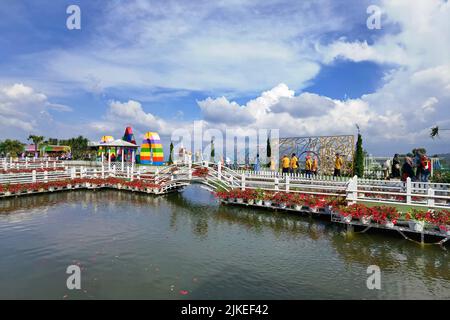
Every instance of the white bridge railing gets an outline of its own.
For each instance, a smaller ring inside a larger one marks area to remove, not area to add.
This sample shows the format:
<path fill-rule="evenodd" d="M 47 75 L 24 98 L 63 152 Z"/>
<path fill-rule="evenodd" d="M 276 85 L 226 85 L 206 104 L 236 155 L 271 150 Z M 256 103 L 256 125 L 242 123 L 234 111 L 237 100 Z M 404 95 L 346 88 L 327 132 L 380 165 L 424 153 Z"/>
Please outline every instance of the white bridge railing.
<path fill-rule="evenodd" d="M 314 176 L 261 172 L 241 172 L 232 170 L 219 164 L 213 164 L 206 161 L 199 163 L 186 163 L 157 168 L 147 168 L 137 167 L 133 164 L 111 163 L 100 163 L 100 166 L 80 166 L 70 165 L 66 162 L 49 161 L 31 162 L 15 162 L 7 168 L 24 169 L 29 169 L 24 172 L 8 172 L 0 174 L 0 184 L 22 184 L 70 179 L 81 177 L 96 178 L 117 177 L 132 180 L 136 179 L 150 181 L 161 186 L 181 186 L 197 181 L 217 190 L 221 188 L 228 190 L 235 188 L 246 189 L 258 189 L 275 192 L 280 191 L 330 196 L 345 197 L 349 203 L 360 202 L 372 202 L 382 204 L 405 204 L 410 206 L 440 208 L 450 208 L 450 184 L 413 182 L 409 178 L 407 182 L 397 181 L 391 181 L 350 178 Z M 195 175 L 196 170 L 203 173 L 199 176 Z"/>

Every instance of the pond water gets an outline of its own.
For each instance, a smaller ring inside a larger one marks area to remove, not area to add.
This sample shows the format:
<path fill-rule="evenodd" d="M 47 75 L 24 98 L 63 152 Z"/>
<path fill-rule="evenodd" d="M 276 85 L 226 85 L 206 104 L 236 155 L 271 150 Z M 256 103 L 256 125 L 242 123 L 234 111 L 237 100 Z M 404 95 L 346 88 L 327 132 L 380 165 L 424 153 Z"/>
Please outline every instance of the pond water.
<path fill-rule="evenodd" d="M 346 234 L 341 227 L 306 217 L 255 209 L 220 205 L 209 192 L 197 186 L 190 186 L 182 192 L 160 197 L 112 190 L 96 191 L 75 191 L 0 200 L 0 298 L 67 299 L 262 299 L 450 299 L 450 258 L 448 252 L 438 246 L 421 246 L 406 240 L 381 234 Z M 70 265 L 78 265 L 81 269 L 81 290 L 68 290 L 66 268 Z M 368 265 L 378 265 L 381 270 L 381 289 L 369 290 L 366 285 Z"/>

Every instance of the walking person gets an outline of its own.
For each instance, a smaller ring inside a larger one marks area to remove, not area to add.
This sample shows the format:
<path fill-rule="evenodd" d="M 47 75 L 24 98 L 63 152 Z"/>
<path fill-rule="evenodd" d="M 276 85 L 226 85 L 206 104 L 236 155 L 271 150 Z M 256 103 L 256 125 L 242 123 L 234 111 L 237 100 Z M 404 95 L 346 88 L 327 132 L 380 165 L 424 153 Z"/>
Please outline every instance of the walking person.
<path fill-rule="evenodd" d="M 414 177 L 413 164 L 413 160 L 411 157 L 407 156 L 402 167 L 402 181 L 406 181 L 408 177 L 412 179 Z"/>
<path fill-rule="evenodd" d="M 395 154 L 392 163 L 392 170 L 391 168 L 392 174 L 392 178 L 397 179 L 398 179 L 401 177 L 400 172 L 400 162 L 399 155 L 397 154 Z"/>
<path fill-rule="evenodd" d="M 288 156 L 286 155 L 284 155 L 281 161 L 282 169 L 282 173 L 285 174 L 289 173 L 290 165 L 290 160 Z"/>
<path fill-rule="evenodd" d="M 317 175 L 318 171 L 318 160 L 316 156 L 314 156 L 313 162 L 312 171 L 314 175 Z"/>
<path fill-rule="evenodd" d="M 422 155 L 421 158 L 421 181 L 424 182 L 428 182 L 430 174 L 431 174 L 431 161 L 426 155 Z"/>
<path fill-rule="evenodd" d="M 422 179 L 422 169 L 421 160 L 422 154 L 417 150 L 415 150 L 414 153 L 413 168 L 416 168 L 415 180 L 417 181 L 421 181 Z M 415 176 L 411 177 L 412 178 Z"/>
<path fill-rule="evenodd" d="M 339 176 L 340 178 L 341 174 L 341 170 L 343 163 L 343 162 L 342 158 L 341 158 L 339 153 L 336 153 L 335 163 L 334 170 L 334 175 L 335 177 Z"/>
<path fill-rule="evenodd" d="M 298 170 L 298 158 L 297 158 L 295 153 L 293 153 L 291 159 L 290 158 L 290 163 L 291 173 L 296 174 L 297 174 Z"/>
<path fill-rule="evenodd" d="M 305 172 L 307 177 L 309 177 L 311 176 L 313 163 L 310 156 L 308 155 L 306 156 L 305 165 Z"/>

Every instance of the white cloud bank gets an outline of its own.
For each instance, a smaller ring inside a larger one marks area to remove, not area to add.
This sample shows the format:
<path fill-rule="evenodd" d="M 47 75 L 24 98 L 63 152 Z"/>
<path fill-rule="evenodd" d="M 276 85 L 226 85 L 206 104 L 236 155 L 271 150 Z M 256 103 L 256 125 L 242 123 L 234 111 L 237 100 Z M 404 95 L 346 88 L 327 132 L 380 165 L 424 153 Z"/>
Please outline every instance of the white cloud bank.
<path fill-rule="evenodd" d="M 23 137 L 27 134 L 36 133 L 41 133 L 48 130 L 52 127 L 53 119 L 50 111 L 61 111 L 65 112 L 72 111 L 70 107 L 59 104 L 51 103 L 45 94 L 36 91 L 32 88 L 21 83 L 17 83 L 9 86 L 0 86 L 0 137 L 5 138 Z"/>

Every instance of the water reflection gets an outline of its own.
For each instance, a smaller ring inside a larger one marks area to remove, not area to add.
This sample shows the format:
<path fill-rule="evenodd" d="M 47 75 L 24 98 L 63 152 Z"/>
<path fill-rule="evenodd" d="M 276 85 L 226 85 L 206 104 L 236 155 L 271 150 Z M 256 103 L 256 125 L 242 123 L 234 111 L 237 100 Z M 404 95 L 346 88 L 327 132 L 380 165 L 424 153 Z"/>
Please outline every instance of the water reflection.
<path fill-rule="evenodd" d="M 4 234 L 2 240 L 9 240 L 9 247 L 0 247 L 0 254 L 10 257 L 10 264 L 0 261 L 0 272 L 8 272 L 7 268 L 17 265 L 15 254 L 21 249 L 22 261 L 30 261 L 30 247 L 40 259 L 48 258 L 48 251 L 58 253 L 67 260 L 66 250 L 81 250 L 90 260 L 95 252 L 99 251 L 98 260 L 109 250 L 114 253 L 105 260 L 99 270 L 108 273 L 110 262 L 122 259 L 135 268 L 141 272 L 156 260 L 160 269 L 182 268 L 190 275 L 193 271 L 208 274 L 208 280 L 200 284 L 190 298 L 209 298 L 211 293 L 214 298 L 247 298 L 302 297 L 306 294 L 316 298 L 335 297 L 375 298 L 364 287 L 342 296 L 339 287 L 351 285 L 357 276 L 366 277 L 365 269 L 370 265 L 378 265 L 389 280 L 391 286 L 383 297 L 409 297 L 413 291 L 420 297 L 442 297 L 450 295 L 450 260 L 447 252 L 436 246 L 423 247 L 405 240 L 378 234 L 345 234 L 342 228 L 330 222 L 290 213 L 236 206 L 220 206 L 211 194 L 197 187 L 189 187 L 181 193 L 174 193 L 162 197 L 116 190 L 63 192 L 0 200 L 0 228 Z M 42 229 L 41 217 L 61 215 L 63 210 L 70 211 L 65 218 L 49 220 L 53 226 Z M 11 226 L 23 222 L 24 228 L 32 227 L 34 233 L 27 236 L 13 231 Z M 152 278 L 151 284 L 169 288 L 173 277 L 167 276 L 168 284 Z M 270 290 L 255 294 L 263 280 Z M 83 244 L 82 249 L 76 249 L 74 244 L 64 242 L 73 239 Z M 85 209 L 80 222 L 74 216 L 81 207 Z M 79 228 L 67 229 L 65 223 L 74 223 Z M 121 246 L 120 258 L 115 259 L 117 246 Z M 34 241 L 38 235 L 43 243 Z M 28 223 L 32 218 L 36 220 L 35 224 Z M 30 241 L 29 247 L 21 241 Z M 398 284 L 400 288 L 392 288 L 393 284 Z M 304 293 L 305 286 L 310 292 Z M 184 261 L 184 265 L 179 265 L 179 261 Z"/>

